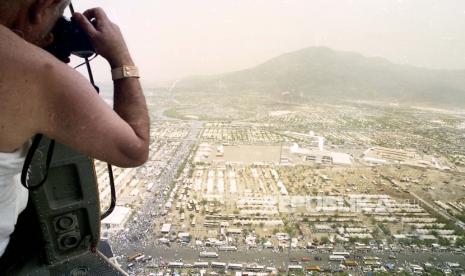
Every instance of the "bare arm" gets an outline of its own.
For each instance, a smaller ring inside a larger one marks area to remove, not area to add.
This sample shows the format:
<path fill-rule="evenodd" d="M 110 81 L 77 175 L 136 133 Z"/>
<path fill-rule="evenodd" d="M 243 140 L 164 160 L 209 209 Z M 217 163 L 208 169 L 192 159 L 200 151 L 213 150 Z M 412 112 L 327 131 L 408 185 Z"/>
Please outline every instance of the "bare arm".
<path fill-rule="evenodd" d="M 126 44 L 118 26 L 110 21 L 103 10 L 100 8 L 95 8 L 86 11 L 82 14 L 77 13 L 73 16 L 89 36 L 97 53 L 106 58 L 109 62 L 112 69 L 124 66 L 132 66 L 134 63 L 127 48 Z M 114 109 L 133 129 L 138 137 L 149 142 L 149 120 L 144 96 L 138 79 L 129 78 L 114 81 Z M 91 20 L 95 20 L 94 24 L 89 23 Z"/>
<path fill-rule="evenodd" d="M 143 96 L 137 96 L 138 90 L 121 92 L 127 97 L 115 97 L 120 100 L 125 98 L 129 101 L 121 104 L 131 107 L 122 107 L 121 115 L 112 110 L 101 98 L 83 76 L 67 66 L 58 61 L 45 64 L 43 69 L 45 81 L 40 88 L 42 97 L 40 111 L 41 117 L 38 132 L 42 133 L 85 154 L 121 167 L 133 167 L 143 164 L 147 159 L 149 142 L 147 113 Z M 138 114 L 129 114 L 133 110 L 137 110 Z M 136 96 L 126 96 L 133 92 Z M 134 79 L 129 82 L 136 82 Z"/>
<path fill-rule="evenodd" d="M 123 167 L 129 167 L 141 165 L 147 160 L 149 141 L 149 119 L 145 101 L 139 81 L 135 79 L 123 79 L 114 82 L 114 94 L 115 112 L 96 94 L 87 80 L 74 70 L 50 57 L 45 57 L 41 64 L 43 75 L 41 76 L 43 85 L 43 118 L 39 127 L 39 131 L 58 141 L 92 157 Z M 76 15 L 77 19 L 88 33 L 98 53 L 107 59 L 112 67 L 118 67 L 124 65 L 132 65 L 133 63 L 118 27 L 109 21 L 101 9 L 88 10 L 84 15 Z M 92 26 L 88 20 L 92 18 L 96 20 L 96 26 Z"/>
<path fill-rule="evenodd" d="M 114 108 L 118 115 L 126 121 L 132 128 L 139 139 L 144 142 L 142 146 L 148 147 L 150 141 L 149 120 L 148 111 L 139 80 L 134 78 L 127 78 L 114 81 Z M 132 62 L 126 61 L 123 65 L 132 65 Z M 144 160 L 148 158 L 148 156 L 144 156 Z"/>

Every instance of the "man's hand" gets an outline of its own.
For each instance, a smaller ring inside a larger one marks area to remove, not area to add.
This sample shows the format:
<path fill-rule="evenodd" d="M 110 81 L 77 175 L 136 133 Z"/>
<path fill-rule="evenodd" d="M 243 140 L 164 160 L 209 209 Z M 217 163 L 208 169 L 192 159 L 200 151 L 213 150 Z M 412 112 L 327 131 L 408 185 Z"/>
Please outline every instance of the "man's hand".
<path fill-rule="evenodd" d="M 81 27 L 88 35 L 93 46 L 96 51 L 96 53 L 108 60 L 112 68 L 120 67 L 124 65 L 134 65 L 120 29 L 117 25 L 109 20 L 102 8 L 95 8 L 86 11 L 82 14 L 78 13 L 73 13 L 73 18 L 78 22 Z"/>

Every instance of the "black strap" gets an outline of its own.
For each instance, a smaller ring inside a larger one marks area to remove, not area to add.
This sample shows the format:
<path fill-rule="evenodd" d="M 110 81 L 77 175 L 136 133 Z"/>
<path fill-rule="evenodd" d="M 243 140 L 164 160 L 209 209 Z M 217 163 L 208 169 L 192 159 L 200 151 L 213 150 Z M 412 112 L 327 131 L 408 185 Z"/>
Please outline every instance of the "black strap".
<path fill-rule="evenodd" d="M 108 168 L 109 178 L 111 193 L 111 199 L 110 206 L 107 211 L 103 213 L 100 217 L 101 221 L 102 220 L 110 215 L 113 211 L 116 205 L 116 192 L 114 182 L 114 177 L 112 169 L 112 166 L 108 163 L 107 162 Z"/>
<path fill-rule="evenodd" d="M 28 172 L 32 162 L 34 155 L 38 148 L 43 137 L 43 134 L 37 134 L 34 138 L 30 148 L 25 159 L 25 162 L 23 166 L 21 177 L 21 182 L 24 187 L 30 190 L 36 189 L 40 187 L 45 183 L 47 179 L 50 166 L 52 160 L 55 143 L 55 140 L 51 140 L 49 145 L 46 162 L 45 174 L 43 179 L 38 184 L 34 185 L 27 185 L 27 178 Z"/>
<path fill-rule="evenodd" d="M 116 205 L 116 191 L 114 181 L 114 177 L 111 164 L 107 163 L 108 167 L 109 179 L 109 183 L 111 191 L 111 201 L 108 210 L 101 214 L 100 219 L 102 220 L 107 217 L 113 212 Z M 92 69 L 90 65 L 90 61 L 88 57 L 85 58 L 85 62 L 87 69 L 88 73 L 90 82 L 97 92 L 97 93 L 101 92 L 99 88 L 95 83 L 93 76 Z"/>

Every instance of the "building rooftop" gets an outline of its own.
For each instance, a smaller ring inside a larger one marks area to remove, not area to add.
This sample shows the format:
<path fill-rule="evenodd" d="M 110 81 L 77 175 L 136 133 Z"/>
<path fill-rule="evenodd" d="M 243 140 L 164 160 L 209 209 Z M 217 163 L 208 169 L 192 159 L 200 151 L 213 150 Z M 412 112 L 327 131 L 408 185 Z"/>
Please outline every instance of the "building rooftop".
<path fill-rule="evenodd" d="M 124 224 L 125 222 L 129 217 L 131 212 L 131 208 L 120 206 L 116 206 L 112 213 L 102 221 L 102 224 L 119 225 Z"/>

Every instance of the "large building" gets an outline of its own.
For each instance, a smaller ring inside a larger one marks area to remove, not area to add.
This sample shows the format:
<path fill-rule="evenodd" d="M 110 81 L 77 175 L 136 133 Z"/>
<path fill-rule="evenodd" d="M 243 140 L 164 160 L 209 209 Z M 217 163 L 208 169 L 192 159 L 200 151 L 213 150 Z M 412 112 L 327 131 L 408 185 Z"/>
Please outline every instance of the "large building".
<path fill-rule="evenodd" d="M 102 226 L 102 231 L 104 235 L 117 232 L 123 229 L 125 225 L 131 214 L 132 210 L 131 208 L 120 206 L 116 206 L 112 213 L 109 216 L 102 220 L 101 224 Z"/>
<path fill-rule="evenodd" d="M 324 150 L 302 148 L 296 143 L 290 148 L 290 152 L 293 154 L 304 157 L 304 160 L 320 164 L 346 165 L 352 165 L 352 158 L 349 154 L 337 152 L 333 152 Z"/>
<path fill-rule="evenodd" d="M 365 151 L 362 157 L 369 160 L 384 160 L 388 162 L 395 163 L 400 163 L 405 162 L 409 160 L 416 159 L 417 157 L 415 150 L 409 149 L 404 150 L 402 149 L 393 149 L 382 147 L 372 147 Z"/>
<path fill-rule="evenodd" d="M 286 131 L 285 134 L 288 135 L 298 138 L 302 139 L 305 144 L 309 147 L 311 148 L 315 148 L 321 151 L 325 150 L 324 149 L 324 137 L 316 135 L 313 131 L 309 131 L 309 133 L 308 134 Z"/>

